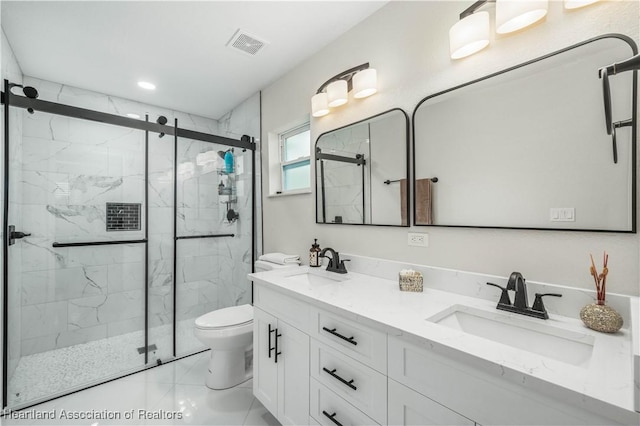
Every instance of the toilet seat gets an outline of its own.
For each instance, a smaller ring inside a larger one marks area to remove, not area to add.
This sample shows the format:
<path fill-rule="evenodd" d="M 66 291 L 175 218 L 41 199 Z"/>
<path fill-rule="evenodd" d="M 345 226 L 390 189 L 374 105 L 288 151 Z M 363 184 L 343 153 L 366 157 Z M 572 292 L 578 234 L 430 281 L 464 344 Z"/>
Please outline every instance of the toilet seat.
<path fill-rule="evenodd" d="M 196 319 L 195 324 L 197 328 L 204 330 L 213 330 L 233 328 L 245 326 L 253 322 L 253 306 L 246 304 L 245 305 L 235 306 L 217 310 L 201 316 Z"/>

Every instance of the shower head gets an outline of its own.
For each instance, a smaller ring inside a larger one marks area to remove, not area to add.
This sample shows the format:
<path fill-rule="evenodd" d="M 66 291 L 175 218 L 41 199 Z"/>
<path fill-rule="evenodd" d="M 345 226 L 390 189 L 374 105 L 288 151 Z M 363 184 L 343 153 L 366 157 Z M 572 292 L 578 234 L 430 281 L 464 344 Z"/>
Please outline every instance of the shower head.
<path fill-rule="evenodd" d="M 23 88 L 23 92 L 25 96 L 31 99 L 35 99 L 38 98 L 39 94 L 37 90 L 33 87 L 29 86 L 24 86 Z"/>

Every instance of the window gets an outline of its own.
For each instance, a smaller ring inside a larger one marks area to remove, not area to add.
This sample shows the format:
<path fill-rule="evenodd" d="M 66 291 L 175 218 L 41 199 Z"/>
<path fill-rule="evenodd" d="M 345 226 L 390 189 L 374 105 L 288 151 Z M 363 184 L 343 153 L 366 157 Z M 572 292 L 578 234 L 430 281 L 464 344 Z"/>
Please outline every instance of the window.
<path fill-rule="evenodd" d="M 280 143 L 280 165 L 282 180 L 282 191 L 283 193 L 310 188 L 310 124 L 306 124 L 283 133 L 279 135 Z"/>

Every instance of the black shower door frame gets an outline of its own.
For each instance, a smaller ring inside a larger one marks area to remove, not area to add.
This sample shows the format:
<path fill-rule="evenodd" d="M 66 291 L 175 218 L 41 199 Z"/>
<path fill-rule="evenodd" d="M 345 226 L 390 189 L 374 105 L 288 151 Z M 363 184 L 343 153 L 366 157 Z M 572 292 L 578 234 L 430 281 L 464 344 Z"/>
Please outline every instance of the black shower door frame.
<path fill-rule="evenodd" d="M 145 234 L 143 239 L 137 240 L 114 241 L 55 242 L 55 247 L 69 247 L 145 243 L 145 313 L 144 348 L 148 348 L 149 329 L 148 318 L 149 299 L 148 288 L 149 269 L 148 260 L 148 184 L 149 132 L 174 136 L 174 171 L 176 170 L 178 138 L 182 137 L 194 140 L 218 144 L 252 151 L 251 201 L 252 205 L 252 250 L 252 266 L 255 260 L 256 205 L 255 192 L 256 143 L 255 138 L 245 135 L 239 140 L 178 127 L 178 120 L 171 126 L 150 122 L 147 114 L 145 121 L 53 102 L 12 94 L 11 89 L 14 85 L 5 79 L 1 96 L 1 102 L 4 107 L 4 167 L 3 186 L 4 190 L 3 203 L 3 243 L 4 251 L 2 266 L 3 325 L 2 329 L 3 359 L 2 408 L 7 407 L 8 373 L 8 296 L 9 290 L 8 275 L 8 251 L 10 243 L 9 224 L 9 158 L 10 150 L 9 137 L 10 131 L 9 108 L 14 107 L 78 119 L 145 131 Z M 173 172 L 174 194 L 174 221 L 173 238 L 174 244 L 173 263 L 174 267 L 173 282 L 173 357 L 176 358 L 176 284 L 175 273 L 177 240 L 185 238 L 177 236 L 176 209 L 176 199 L 177 173 Z M 229 236 L 234 234 L 223 234 L 219 235 L 200 236 L 200 238 L 211 238 Z M 144 350 L 146 368 L 148 368 L 148 350 Z"/>

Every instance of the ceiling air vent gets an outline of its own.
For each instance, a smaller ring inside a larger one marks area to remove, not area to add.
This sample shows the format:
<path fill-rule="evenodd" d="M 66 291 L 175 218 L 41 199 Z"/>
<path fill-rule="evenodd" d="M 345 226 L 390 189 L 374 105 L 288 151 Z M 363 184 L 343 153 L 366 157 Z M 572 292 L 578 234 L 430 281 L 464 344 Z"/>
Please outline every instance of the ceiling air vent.
<path fill-rule="evenodd" d="M 267 43 L 263 41 L 259 40 L 255 37 L 246 33 L 240 29 L 238 29 L 231 38 L 227 44 L 227 46 L 241 51 L 246 54 L 253 56 L 257 54 Z"/>

